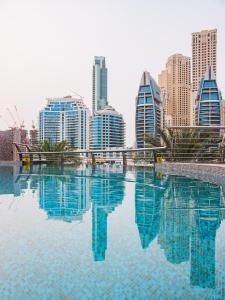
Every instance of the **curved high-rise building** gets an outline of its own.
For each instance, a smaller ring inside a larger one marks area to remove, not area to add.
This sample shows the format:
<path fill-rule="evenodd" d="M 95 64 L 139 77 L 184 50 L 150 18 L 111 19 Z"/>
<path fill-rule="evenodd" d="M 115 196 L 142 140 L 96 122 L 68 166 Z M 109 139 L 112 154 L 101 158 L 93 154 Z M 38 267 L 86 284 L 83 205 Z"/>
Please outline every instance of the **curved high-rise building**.
<path fill-rule="evenodd" d="M 141 148 L 145 146 L 145 138 L 146 134 L 151 136 L 155 138 L 160 138 L 156 128 L 162 128 L 163 124 L 163 101 L 161 92 L 159 87 L 156 82 L 152 77 L 148 71 L 143 72 L 140 84 L 138 91 L 138 95 L 136 99 L 136 138 L 137 148 Z"/>
<path fill-rule="evenodd" d="M 210 65 L 206 71 L 204 76 L 201 81 L 200 84 L 197 96 L 196 103 L 195 117 L 196 125 L 203 126 L 210 126 L 215 125 L 219 126 L 222 125 L 222 108 L 223 102 L 221 93 L 218 87 L 215 75 L 212 67 Z"/>
<path fill-rule="evenodd" d="M 106 106 L 103 110 L 96 111 L 91 118 L 90 125 L 90 149 L 95 150 L 103 150 L 107 149 L 112 148 L 124 147 L 125 133 L 125 124 L 122 115 L 118 113 L 115 109 L 110 106 Z"/>

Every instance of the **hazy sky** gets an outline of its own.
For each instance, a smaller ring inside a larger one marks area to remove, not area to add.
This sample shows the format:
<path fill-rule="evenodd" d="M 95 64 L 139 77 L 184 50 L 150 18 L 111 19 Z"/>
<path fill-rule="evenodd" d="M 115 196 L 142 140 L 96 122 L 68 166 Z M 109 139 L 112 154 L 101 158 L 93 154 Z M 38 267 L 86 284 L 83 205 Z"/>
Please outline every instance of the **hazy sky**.
<path fill-rule="evenodd" d="M 71 88 L 83 96 L 87 105 L 91 108 L 92 86 L 92 69 L 93 59 L 95 55 L 105 56 L 108 69 L 108 102 L 124 115 L 127 129 L 127 145 L 132 145 L 134 141 L 135 117 L 135 99 L 142 72 L 147 69 L 157 81 L 158 75 L 165 66 L 168 56 L 175 53 L 180 53 L 191 56 L 191 33 L 205 29 L 218 28 L 218 83 L 225 98 L 225 0 L 137 0 L 0 0 L 0 114 L 12 124 L 11 119 L 6 109 L 8 106 L 13 112 L 15 104 L 19 111 L 20 116 L 25 122 L 26 128 L 30 128 L 33 119 L 37 124 L 38 112 L 45 104 L 46 97 L 55 97 L 67 95 Z M 7 125 L 0 119 L 0 129 L 4 129 Z"/>

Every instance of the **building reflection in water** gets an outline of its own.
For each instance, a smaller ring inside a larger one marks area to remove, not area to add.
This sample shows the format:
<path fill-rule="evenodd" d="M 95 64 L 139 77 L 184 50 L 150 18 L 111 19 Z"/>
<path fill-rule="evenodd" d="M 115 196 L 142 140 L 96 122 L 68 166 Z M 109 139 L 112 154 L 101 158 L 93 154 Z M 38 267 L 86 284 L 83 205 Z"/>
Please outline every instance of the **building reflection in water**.
<path fill-rule="evenodd" d="M 163 193 L 163 189 L 161 185 L 161 180 L 157 178 L 153 170 L 145 171 L 142 169 L 136 171 L 135 199 L 135 221 L 137 225 L 141 242 L 142 248 L 144 249 L 148 248 L 153 239 L 156 237 L 159 231 L 160 223 L 160 211 Z"/>
<path fill-rule="evenodd" d="M 107 219 L 109 214 L 113 212 L 118 205 L 122 203 L 124 195 L 125 183 L 125 174 L 122 167 L 115 166 L 88 168 L 81 167 L 81 168 L 53 166 L 34 166 L 32 170 L 29 170 L 29 174 L 22 172 L 17 178 L 18 182 L 26 182 L 27 186 L 29 181 L 31 189 L 38 190 L 39 207 L 47 213 L 48 219 L 55 219 L 70 222 L 78 220 L 81 221 L 84 214 L 89 209 L 92 201 L 92 248 L 95 261 L 101 261 L 105 260 L 105 254 L 107 247 Z"/>
<path fill-rule="evenodd" d="M 190 227 L 190 210 L 188 209 L 189 205 L 189 201 L 191 201 L 189 192 L 191 187 L 184 184 L 184 178 L 172 176 L 169 176 L 165 184 L 164 200 L 162 206 L 161 212 L 160 231 L 158 238 L 158 242 L 163 250 L 168 261 L 174 264 L 178 264 L 189 260 Z"/>
<path fill-rule="evenodd" d="M 109 214 L 113 212 L 118 205 L 122 203 L 124 195 L 125 184 L 124 179 L 124 174 L 122 168 L 118 168 L 114 167 L 105 169 L 99 168 L 97 167 L 93 173 L 91 181 L 91 188 L 92 210 L 92 249 L 95 261 L 104 261 L 107 247 L 107 219 Z"/>
<path fill-rule="evenodd" d="M 215 288 L 216 284 L 215 274 L 216 270 L 215 258 L 216 244 L 216 234 L 221 222 L 225 217 L 225 198 L 221 187 L 212 184 L 178 176 L 162 176 L 149 169 L 136 169 L 135 196 L 135 220 L 139 234 L 142 248 L 147 249 L 156 238 L 168 261 L 173 264 L 178 264 L 190 261 L 190 284 L 204 288 Z M 48 219 L 57 219 L 69 222 L 76 220 L 80 221 L 92 202 L 92 250 L 95 261 L 105 261 L 107 246 L 107 218 L 123 200 L 125 188 L 125 174 L 122 169 L 115 166 L 111 167 L 82 168 L 66 167 L 34 166 L 32 170 L 20 172 L 17 167 L 0 167 L 0 195 L 7 194 L 19 195 L 27 188 L 38 192 L 39 206 L 46 211 Z M 217 278 L 217 286 L 225 284 L 221 274 Z"/>
<path fill-rule="evenodd" d="M 204 288 L 215 288 L 215 244 L 216 232 L 220 225 L 221 221 L 224 217 L 224 196 L 220 187 L 209 183 L 199 181 L 194 179 L 184 178 L 177 176 L 158 177 L 153 172 L 144 170 L 136 172 L 135 196 L 136 222 L 140 237 L 142 248 L 148 248 L 152 240 L 158 236 L 158 242 L 164 253 L 168 261 L 174 264 L 178 264 L 190 261 L 190 284 Z"/>
<path fill-rule="evenodd" d="M 84 213 L 88 210 L 90 206 L 89 187 L 89 178 L 87 175 L 88 169 L 83 169 L 65 168 L 55 167 L 46 167 L 42 169 L 42 174 L 39 174 L 39 204 L 40 208 L 46 211 L 49 219 L 58 219 L 70 222 L 75 221 L 73 220 L 81 221 Z"/>
<path fill-rule="evenodd" d="M 24 174 L 27 175 L 22 177 L 18 176 L 19 172 L 19 167 L 15 165 L 13 166 L 1 166 L 0 169 L 0 195 L 14 195 L 15 197 L 20 196 L 23 191 L 24 190 L 28 189 L 28 180 L 29 174 Z"/>
<path fill-rule="evenodd" d="M 191 284 L 195 286 L 196 285 L 205 288 L 215 288 L 215 246 L 216 232 L 220 225 L 221 221 L 220 209 L 221 199 L 221 191 L 220 187 L 216 186 L 211 186 L 207 191 L 203 187 L 199 185 L 195 192 L 198 209 L 193 211 L 192 220 L 191 248 Z"/>

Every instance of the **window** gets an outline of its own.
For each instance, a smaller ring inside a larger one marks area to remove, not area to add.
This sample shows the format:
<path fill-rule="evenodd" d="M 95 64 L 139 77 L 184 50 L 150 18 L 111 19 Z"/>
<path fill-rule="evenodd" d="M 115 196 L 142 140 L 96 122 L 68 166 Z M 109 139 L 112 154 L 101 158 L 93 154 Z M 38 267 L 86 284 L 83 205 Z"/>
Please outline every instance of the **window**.
<path fill-rule="evenodd" d="M 150 87 L 151 86 L 147 85 L 145 86 L 141 86 L 139 90 L 140 93 L 150 93 L 151 92 Z"/>
<path fill-rule="evenodd" d="M 138 100 L 138 105 L 144 104 L 144 97 L 139 97 Z"/>
<path fill-rule="evenodd" d="M 203 93 L 202 96 L 202 100 L 209 100 L 209 93 Z"/>
<path fill-rule="evenodd" d="M 217 86 L 216 87 L 216 82 L 214 80 L 210 80 L 208 81 L 204 81 L 204 88 L 216 88 Z"/>
<path fill-rule="evenodd" d="M 152 97 L 150 96 L 151 97 L 146 97 L 146 103 L 148 104 L 152 104 Z"/>
<path fill-rule="evenodd" d="M 212 94 L 211 92 L 211 97 L 209 97 L 213 100 L 219 100 L 218 93 L 217 92 L 213 92 Z"/>

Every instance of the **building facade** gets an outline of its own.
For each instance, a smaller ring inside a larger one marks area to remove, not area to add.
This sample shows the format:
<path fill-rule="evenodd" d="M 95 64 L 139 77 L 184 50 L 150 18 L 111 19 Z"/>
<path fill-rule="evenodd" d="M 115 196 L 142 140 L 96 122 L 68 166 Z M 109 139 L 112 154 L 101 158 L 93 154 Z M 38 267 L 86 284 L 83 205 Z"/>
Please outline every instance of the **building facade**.
<path fill-rule="evenodd" d="M 197 95 L 195 113 L 195 121 L 196 125 L 203 126 L 210 126 L 214 125 L 221 126 L 223 125 L 224 118 L 223 113 L 223 102 L 221 93 L 218 87 L 215 75 L 211 66 L 209 66 L 206 71 L 204 76 L 201 81 L 200 84 Z"/>
<path fill-rule="evenodd" d="M 152 77 L 148 71 L 143 72 L 140 84 L 138 91 L 138 95 L 136 98 L 136 143 L 138 148 L 142 148 L 145 147 L 145 136 L 148 135 L 155 138 L 160 138 L 158 131 L 157 133 L 157 128 L 162 128 L 163 124 L 163 98 L 159 87 L 155 81 Z"/>
<path fill-rule="evenodd" d="M 90 149 L 95 150 L 103 150 L 111 148 L 117 148 L 124 147 L 125 137 L 125 124 L 122 115 L 118 113 L 115 109 L 110 106 L 106 106 L 103 110 L 96 111 L 91 118 L 90 125 Z"/>
<path fill-rule="evenodd" d="M 104 109 L 108 104 L 107 97 L 107 70 L 105 61 L 105 57 L 99 56 L 101 57 L 95 56 L 93 68 L 93 79 L 92 100 L 92 112 L 94 113 L 95 111 Z"/>
<path fill-rule="evenodd" d="M 40 111 L 39 116 L 39 138 L 40 142 L 42 142 L 47 139 L 51 145 L 64 140 L 68 141 L 69 145 L 74 148 L 81 149 L 88 149 L 89 145 L 89 120 L 90 114 L 88 109 L 81 99 L 74 98 L 70 96 L 67 96 L 63 98 L 55 98 L 47 99 L 47 105 L 44 109 Z"/>
<path fill-rule="evenodd" d="M 188 126 L 192 125 L 193 121 L 193 107 L 191 99 L 191 73 L 190 58 L 181 54 L 174 54 L 168 58 L 166 65 L 166 69 L 161 72 L 158 79 L 160 88 L 164 94 L 165 100 L 165 118 L 167 126 Z"/>
<path fill-rule="evenodd" d="M 200 82 L 205 73 L 208 66 L 212 66 L 213 71 L 216 77 L 217 69 L 217 28 L 212 30 L 204 30 L 200 32 L 196 32 L 192 33 L 192 91 L 197 92 Z"/>

